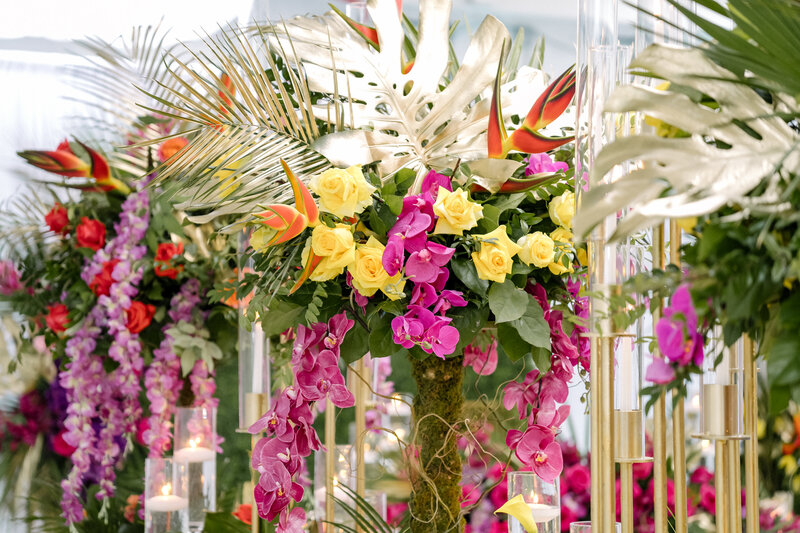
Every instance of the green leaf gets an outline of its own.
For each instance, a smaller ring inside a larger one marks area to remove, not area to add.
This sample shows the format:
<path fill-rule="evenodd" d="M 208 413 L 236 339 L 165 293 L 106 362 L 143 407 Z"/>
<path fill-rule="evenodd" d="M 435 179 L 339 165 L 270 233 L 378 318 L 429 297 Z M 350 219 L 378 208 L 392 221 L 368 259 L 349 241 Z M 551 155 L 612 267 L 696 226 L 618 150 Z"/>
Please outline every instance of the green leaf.
<path fill-rule="evenodd" d="M 497 325 L 498 340 L 501 347 L 511 360 L 515 362 L 521 359 L 530 353 L 531 349 L 531 345 L 521 338 L 516 328 L 511 323 L 503 323 Z"/>
<path fill-rule="evenodd" d="M 483 280 L 479 278 L 474 264 L 471 259 L 454 257 L 450 262 L 452 270 L 462 283 L 473 292 L 480 296 L 485 296 L 487 292 L 489 284 L 488 280 Z"/>
<path fill-rule="evenodd" d="M 392 315 L 379 313 L 373 316 L 373 318 L 370 322 L 369 346 L 369 350 L 372 357 L 385 357 L 395 355 L 401 352 L 404 348 L 396 344 L 393 340 L 391 325 Z"/>
<path fill-rule="evenodd" d="M 548 372 L 551 366 L 551 350 L 535 346 L 531 350 L 532 356 L 537 369 L 539 370 L 542 375 Z"/>
<path fill-rule="evenodd" d="M 528 294 L 528 303 L 524 315 L 511 323 L 520 337 L 533 346 L 545 349 L 549 351 L 551 349 L 550 332 L 550 327 L 544 317 L 543 311 L 537 300 Z"/>
<path fill-rule="evenodd" d="M 484 306 L 480 307 L 473 305 L 469 305 L 462 308 L 452 308 L 447 314 L 453 319 L 451 325 L 457 329 L 460 335 L 459 342 L 454 350 L 454 354 L 461 354 L 466 346 L 472 342 L 480 331 L 486 324 L 488 320 L 489 312 L 488 308 Z"/>
<path fill-rule="evenodd" d="M 493 283 L 488 293 L 488 302 L 491 310 L 495 317 L 495 323 L 511 322 L 520 318 L 525 314 L 528 305 L 529 294 L 518 288 L 509 280 L 503 283 Z"/>
<path fill-rule="evenodd" d="M 369 338 L 370 332 L 365 329 L 360 323 L 356 322 L 354 326 L 346 335 L 340 347 L 340 354 L 347 364 L 349 364 L 363 357 L 369 350 Z"/>
<path fill-rule="evenodd" d="M 277 335 L 281 333 L 290 327 L 297 325 L 305 311 L 304 307 L 285 301 L 276 298 L 271 302 L 269 310 L 262 319 L 262 327 L 265 335 L 269 337 Z"/>

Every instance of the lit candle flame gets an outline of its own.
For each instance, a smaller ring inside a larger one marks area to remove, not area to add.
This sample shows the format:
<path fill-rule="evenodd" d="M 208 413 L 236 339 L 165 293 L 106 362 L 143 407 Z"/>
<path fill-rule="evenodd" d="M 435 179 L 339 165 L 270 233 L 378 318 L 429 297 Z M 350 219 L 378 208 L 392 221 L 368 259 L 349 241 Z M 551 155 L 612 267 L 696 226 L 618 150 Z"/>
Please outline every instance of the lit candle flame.
<path fill-rule="evenodd" d="M 538 503 L 539 498 L 537 493 L 532 491 L 532 503 Z"/>
<path fill-rule="evenodd" d="M 171 484 L 168 483 L 168 484 L 162 486 L 161 491 L 162 495 L 166 496 L 170 494 L 171 492 Z"/>
<path fill-rule="evenodd" d="M 190 448 L 196 448 L 198 443 L 198 439 L 194 438 L 191 438 L 188 443 Z"/>

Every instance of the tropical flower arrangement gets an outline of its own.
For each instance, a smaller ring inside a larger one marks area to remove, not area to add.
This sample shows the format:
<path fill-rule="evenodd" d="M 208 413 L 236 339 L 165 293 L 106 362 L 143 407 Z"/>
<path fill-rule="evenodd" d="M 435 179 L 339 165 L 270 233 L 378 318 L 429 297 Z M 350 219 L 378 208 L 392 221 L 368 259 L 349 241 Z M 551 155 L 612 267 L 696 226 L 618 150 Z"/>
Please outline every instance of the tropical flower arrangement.
<path fill-rule="evenodd" d="M 224 270 L 227 240 L 216 241 L 217 249 L 207 246 L 208 235 L 198 231 L 192 239 L 168 203 L 154 199 L 145 179 L 137 181 L 109 164 L 106 158 L 84 144 L 64 142 L 55 151 L 26 151 L 19 154 L 36 167 L 68 178 L 64 185 L 79 188 L 79 194 L 70 196 L 52 189 L 54 201 L 38 224 L 35 250 L 4 263 L 3 299 L 25 319 L 22 335 L 23 351 L 49 352 L 57 369 L 44 397 L 59 396 L 61 409 L 50 408 L 46 427 L 35 426 L 23 431 L 21 442 L 30 448 L 38 433 L 48 434 L 48 446 L 68 459 L 68 472 L 61 482 L 61 507 L 68 526 L 84 521 L 89 497 L 102 502 L 99 518 L 107 517 L 109 503 L 116 494 L 116 475 L 138 443 L 151 456 L 159 456 L 171 449 L 171 419 L 177 405 L 216 407 L 214 370 L 224 353 L 216 341 L 231 342 L 217 333 L 230 326 L 233 310 L 210 303 L 204 292 Z M 28 393 L 20 398 L 20 410 L 31 404 Z"/>

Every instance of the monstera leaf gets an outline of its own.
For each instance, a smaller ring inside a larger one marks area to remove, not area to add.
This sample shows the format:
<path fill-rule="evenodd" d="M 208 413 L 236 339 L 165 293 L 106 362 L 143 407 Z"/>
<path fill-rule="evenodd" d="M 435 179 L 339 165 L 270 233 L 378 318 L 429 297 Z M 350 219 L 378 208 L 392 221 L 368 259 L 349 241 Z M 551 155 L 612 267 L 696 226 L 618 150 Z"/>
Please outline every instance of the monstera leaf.
<path fill-rule="evenodd" d="M 641 86 L 627 86 L 617 89 L 606 104 L 606 112 L 621 113 L 636 111 L 681 129 L 690 136 L 681 138 L 664 138 L 653 135 L 639 135 L 620 138 L 606 147 L 596 159 L 590 178 L 592 185 L 584 195 L 575 220 L 576 234 L 585 235 L 605 217 L 628 207 L 632 210 L 618 226 L 615 237 L 623 236 L 667 218 L 693 217 L 711 213 L 728 204 L 738 204 L 746 210 L 786 210 L 780 192 L 782 173 L 800 173 L 799 136 L 756 91 L 738 82 L 733 74 L 713 63 L 699 50 L 689 50 L 653 45 L 644 51 L 630 66 L 672 83 L 669 90 L 663 91 Z M 633 171 L 610 183 L 598 184 L 628 161 L 637 161 Z"/>
<path fill-rule="evenodd" d="M 344 166 L 378 161 L 381 175 L 386 178 L 402 168 L 413 168 L 418 174 L 417 185 L 428 168 L 452 167 L 459 158 L 466 161 L 487 157 L 486 133 L 489 119 L 492 85 L 505 49 L 511 42 L 510 35 L 502 23 L 489 15 L 475 32 L 459 68 L 450 76 L 449 18 L 452 5 L 450 0 L 421 0 L 418 39 L 414 57 L 405 57 L 403 22 L 393 1 L 369 0 L 367 9 L 377 29 L 377 48 L 353 29 L 336 13 L 314 18 L 297 18 L 287 23 L 278 41 L 290 40 L 296 59 L 295 66 L 305 70 L 311 91 L 332 94 L 337 90 L 344 100 L 341 110 L 343 123 L 352 130 L 323 136 L 312 146 L 334 164 Z M 544 76 L 534 69 L 526 69 L 504 84 L 502 90 L 502 103 L 508 118 L 515 112 L 525 114 L 544 86 Z M 317 118 L 330 120 L 328 107 L 315 106 Z M 499 170 L 507 171 L 507 166 L 497 166 Z"/>

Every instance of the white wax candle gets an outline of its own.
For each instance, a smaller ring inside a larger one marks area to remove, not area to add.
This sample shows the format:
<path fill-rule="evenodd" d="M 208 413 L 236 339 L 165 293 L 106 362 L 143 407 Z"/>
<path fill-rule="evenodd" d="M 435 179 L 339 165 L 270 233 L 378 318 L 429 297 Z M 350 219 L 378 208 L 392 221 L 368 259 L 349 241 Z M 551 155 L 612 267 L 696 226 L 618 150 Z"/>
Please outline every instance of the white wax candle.
<path fill-rule="evenodd" d="M 620 337 L 620 355 L 618 359 L 618 377 L 617 382 L 619 386 L 619 408 L 623 411 L 631 411 L 636 409 L 636 399 L 634 367 L 632 345 L 633 339 L 626 337 Z"/>
<path fill-rule="evenodd" d="M 263 377 L 264 367 L 265 348 L 264 343 L 265 341 L 263 331 L 260 321 L 257 320 L 252 327 L 253 357 L 253 366 L 251 380 L 251 388 L 252 392 L 260 393 L 264 392 L 264 381 Z"/>
<path fill-rule="evenodd" d="M 176 462 L 185 463 L 202 462 L 211 460 L 215 458 L 215 451 L 209 448 L 203 447 L 194 447 L 190 446 L 175 451 L 174 455 L 174 459 Z"/>
<path fill-rule="evenodd" d="M 160 495 L 149 498 L 145 502 L 145 511 L 154 511 L 169 512 L 181 510 L 188 507 L 188 499 L 173 495 Z"/>
<path fill-rule="evenodd" d="M 528 503 L 535 523 L 544 523 L 555 519 L 560 516 L 560 507 L 537 503 Z"/>

